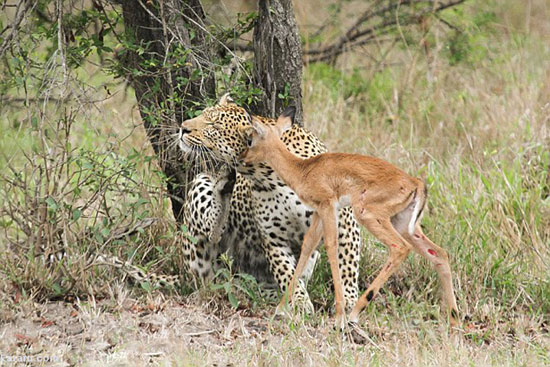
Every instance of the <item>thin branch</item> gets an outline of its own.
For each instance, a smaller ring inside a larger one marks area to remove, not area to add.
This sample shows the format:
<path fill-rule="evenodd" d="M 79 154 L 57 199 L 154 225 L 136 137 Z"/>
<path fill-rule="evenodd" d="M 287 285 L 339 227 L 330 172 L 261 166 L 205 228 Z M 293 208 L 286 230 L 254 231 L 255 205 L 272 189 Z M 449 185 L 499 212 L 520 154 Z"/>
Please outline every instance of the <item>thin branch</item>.
<path fill-rule="evenodd" d="M 377 17 L 381 17 L 386 14 L 395 10 L 402 6 L 410 6 L 422 3 L 432 4 L 435 6 L 429 7 L 427 5 L 426 9 L 415 14 L 411 14 L 411 19 L 417 19 L 429 13 L 435 13 L 460 4 L 466 0 L 455 0 L 445 3 L 440 4 L 435 0 L 424 0 L 420 1 L 410 0 L 404 0 L 391 3 L 384 7 L 374 11 L 372 7 L 365 11 L 344 34 L 331 44 L 327 46 L 315 49 L 305 50 L 304 53 L 307 57 L 305 62 L 315 62 L 333 60 L 341 54 L 352 49 L 371 42 L 373 38 L 382 34 L 386 34 L 396 26 L 398 21 L 397 17 L 392 17 L 377 24 L 361 29 L 367 22 Z"/>
<path fill-rule="evenodd" d="M 53 97 L 43 98 L 44 97 L 34 98 L 12 97 L 6 96 L 4 96 L 0 98 L 0 102 L 2 105 L 17 104 L 21 103 L 25 104 L 28 102 L 36 103 L 51 102 L 59 102 L 63 103 L 67 102 L 70 98 L 65 98 L 61 99 Z"/>
<path fill-rule="evenodd" d="M 31 9 L 35 7 L 38 2 L 30 0 L 20 0 L 17 5 L 15 14 L 14 21 L 3 29 L 0 33 L 0 35 L 5 33 L 9 28 L 11 31 L 4 39 L 0 47 L 0 58 L 4 55 L 6 51 L 9 47 L 10 43 L 17 33 L 21 24 L 25 18 L 25 16 Z"/>
<path fill-rule="evenodd" d="M 253 46 L 248 42 L 246 43 L 240 43 L 232 42 L 234 43 L 229 43 L 224 45 L 224 47 L 233 51 L 246 52 L 253 52 L 254 50 Z"/>
<path fill-rule="evenodd" d="M 435 15 L 436 19 L 451 29 L 455 30 L 456 32 L 463 33 L 463 30 L 441 17 L 440 15 L 436 14 Z"/>
<path fill-rule="evenodd" d="M 394 42 L 398 39 L 397 37 L 379 38 L 378 35 L 371 35 L 370 37 L 361 39 L 352 43 L 347 44 L 344 48 L 340 49 L 336 49 L 329 53 L 317 55 L 314 55 L 304 60 L 304 64 L 310 63 L 321 62 L 326 62 L 334 59 L 342 53 L 347 52 L 365 45 L 375 43 L 379 44 L 382 43 Z"/>

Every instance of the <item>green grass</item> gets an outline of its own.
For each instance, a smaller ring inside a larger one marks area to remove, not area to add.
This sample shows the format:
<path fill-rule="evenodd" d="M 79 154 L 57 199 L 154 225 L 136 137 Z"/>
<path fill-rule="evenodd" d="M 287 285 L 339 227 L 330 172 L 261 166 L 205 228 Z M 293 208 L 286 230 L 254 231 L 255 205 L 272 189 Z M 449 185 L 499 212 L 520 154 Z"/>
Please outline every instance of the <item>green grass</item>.
<path fill-rule="evenodd" d="M 550 141 L 549 76 L 544 60 L 550 58 L 549 39 L 535 35 L 527 36 L 510 28 L 506 35 L 495 31 L 499 26 L 493 25 L 492 30 L 473 28 L 468 41 L 485 50 L 486 56 L 475 55 L 463 63 L 443 51 L 429 63 L 416 61 L 419 51 L 413 47 L 404 50 L 394 49 L 387 58 L 398 64 L 373 75 L 368 63 L 360 75 L 348 65 L 364 63 L 364 59 L 348 57 L 347 63 L 332 68 L 314 66 L 305 73 L 305 107 L 306 125 L 321 136 L 332 151 L 352 151 L 379 156 L 426 180 L 429 186 L 429 202 L 423 225 L 431 238 L 449 251 L 461 311 L 479 321 L 488 317 L 495 323 L 506 322 L 520 314 L 548 320 L 550 308 L 550 177 L 549 154 Z M 413 303 L 422 309 L 437 302 L 437 284 L 435 273 L 425 261 L 412 256 L 388 287 L 406 295 L 404 303 Z M 387 255 L 385 251 L 369 241 L 365 249 L 362 278 L 372 280 Z M 328 299 L 320 303 L 331 304 L 331 292 L 324 284 L 325 272 L 311 287 Z M 334 92 L 338 90 L 360 90 L 354 95 Z M 425 77 L 429 74 L 433 77 L 431 82 Z"/>

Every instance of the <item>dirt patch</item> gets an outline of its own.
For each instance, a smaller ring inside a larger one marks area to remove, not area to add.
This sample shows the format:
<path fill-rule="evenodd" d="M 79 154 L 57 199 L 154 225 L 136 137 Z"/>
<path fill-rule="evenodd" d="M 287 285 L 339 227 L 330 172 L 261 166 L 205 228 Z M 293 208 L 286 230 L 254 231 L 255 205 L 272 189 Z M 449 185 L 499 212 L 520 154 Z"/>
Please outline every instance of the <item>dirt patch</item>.
<path fill-rule="evenodd" d="M 3 356 L 56 356 L 61 360 L 53 365 L 80 365 L 91 364 L 95 361 L 104 360 L 123 362 L 129 365 L 146 364 L 158 358 L 179 354 L 196 346 L 207 346 L 213 348 L 223 348 L 231 345 L 238 338 L 258 338 L 267 331 L 269 320 L 264 315 L 246 316 L 249 312 L 245 310 L 229 312 L 207 312 L 209 307 L 199 306 L 193 303 L 157 300 L 144 303 L 127 301 L 114 309 L 111 301 L 65 303 L 61 302 L 31 305 L 28 312 L 23 311 L 5 321 L 0 328 L 0 350 Z"/>
<path fill-rule="evenodd" d="M 3 357 L 27 356 L 50 357 L 49 362 L 18 363 L 5 362 L 0 365 L 65 366 L 148 366 L 152 365 L 201 366 L 316 366 L 320 365 L 339 366 L 371 365 L 448 366 L 472 364 L 479 366 L 493 365 L 508 366 L 541 366 L 550 360 L 550 341 L 545 331 L 525 333 L 531 326 L 525 325 L 517 335 L 498 334 L 488 342 L 482 338 L 488 331 L 479 329 L 453 333 L 441 322 L 398 319 L 394 316 L 369 313 L 363 324 L 369 339 L 365 345 L 352 344 L 333 328 L 331 318 L 321 313 L 309 318 L 272 319 L 273 305 L 253 313 L 249 310 L 233 310 L 222 302 L 196 297 L 168 301 L 162 296 L 141 302 L 126 298 L 123 302 L 116 297 L 111 300 L 63 302 L 21 305 L 16 315 L 3 311 L 4 321 L 0 328 L 0 351 Z"/>

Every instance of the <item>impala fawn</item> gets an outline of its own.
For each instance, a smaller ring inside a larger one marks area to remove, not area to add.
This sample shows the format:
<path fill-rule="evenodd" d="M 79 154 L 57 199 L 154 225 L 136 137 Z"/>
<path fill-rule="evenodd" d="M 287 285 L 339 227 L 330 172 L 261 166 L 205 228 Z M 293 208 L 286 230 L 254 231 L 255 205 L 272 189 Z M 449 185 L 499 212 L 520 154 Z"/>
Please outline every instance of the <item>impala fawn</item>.
<path fill-rule="evenodd" d="M 308 260 L 323 236 L 333 279 L 335 295 L 335 315 L 337 324 L 343 329 L 345 321 L 344 311 L 345 307 L 338 264 L 337 231 L 337 217 L 338 209 L 345 206 L 351 206 L 358 221 L 389 249 L 389 258 L 378 275 L 356 303 L 350 315 L 350 322 L 356 323 L 360 312 L 376 295 L 385 282 L 398 268 L 412 249 L 428 259 L 437 271 L 443 287 L 443 296 L 448 308 L 451 325 L 456 325 L 458 315 L 447 252 L 429 240 L 421 231 L 420 220 L 425 207 L 427 191 L 424 183 L 418 179 L 410 176 L 388 162 L 372 157 L 355 154 L 337 153 L 326 153 L 307 159 L 302 159 L 290 153 L 280 139 L 281 134 L 291 127 L 293 111 L 286 111 L 279 117 L 275 126 L 267 126 L 252 117 L 252 126 L 244 131 L 249 138 L 249 148 L 243 153 L 242 158 L 245 164 L 260 162 L 266 162 L 289 187 L 293 189 L 303 202 L 314 210 L 311 225 L 304 237 L 301 253 L 293 278 L 287 290 L 287 296 L 289 300 Z M 278 310 L 285 306 L 285 296 L 277 308 Z"/>

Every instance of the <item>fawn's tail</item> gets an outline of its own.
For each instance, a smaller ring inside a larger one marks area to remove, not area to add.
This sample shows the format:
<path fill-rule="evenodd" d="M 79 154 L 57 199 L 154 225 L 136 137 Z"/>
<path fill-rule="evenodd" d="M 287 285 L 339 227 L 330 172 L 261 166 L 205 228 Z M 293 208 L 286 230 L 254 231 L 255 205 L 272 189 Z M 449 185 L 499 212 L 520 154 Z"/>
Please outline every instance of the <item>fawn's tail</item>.
<path fill-rule="evenodd" d="M 421 183 L 414 193 L 413 201 L 415 201 L 415 205 L 413 210 L 413 214 L 411 216 L 408 228 L 409 235 L 413 235 L 414 233 L 416 223 L 421 219 L 424 208 L 426 203 L 427 195 L 427 186 L 421 182 Z"/>

